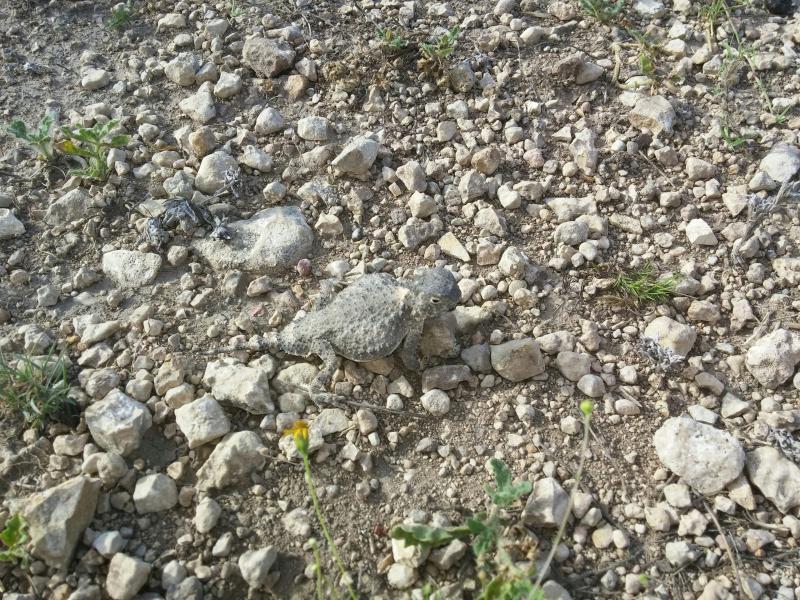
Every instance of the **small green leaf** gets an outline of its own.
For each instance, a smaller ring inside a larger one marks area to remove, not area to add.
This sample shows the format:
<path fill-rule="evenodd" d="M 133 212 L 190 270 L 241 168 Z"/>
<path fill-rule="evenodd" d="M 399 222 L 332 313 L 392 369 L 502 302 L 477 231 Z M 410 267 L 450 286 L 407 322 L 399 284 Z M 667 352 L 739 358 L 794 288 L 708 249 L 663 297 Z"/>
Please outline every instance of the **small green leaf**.
<path fill-rule="evenodd" d="M 129 139 L 129 135 L 117 135 L 112 137 L 109 143 L 109 147 L 118 148 L 127 145 Z"/>
<path fill-rule="evenodd" d="M 472 545 L 473 551 L 478 558 L 490 552 L 494 547 L 499 536 L 499 523 L 494 519 L 487 520 L 487 515 L 484 513 L 479 513 L 467 520 L 467 525 L 474 537 Z"/>
<path fill-rule="evenodd" d="M 420 524 L 401 524 L 394 527 L 391 531 L 391 537 L 395 539 L 400 539 L 404 541 L 406 545 L 413 546 L 419 545 L 429 547 L 441 546 L 453 540 L 456 536 L 448 529 Z"/>
<path fill-rule="evenodd" d="M 7 131 L 19 138 L 27 141 L 29 137 L 26 124 L 20 120 L 13 120 L 7 127 Z"/>
<path fill-rule="evenodd" d="M 506 464 L 497 459 L 491 459 L 490 465 L 494 473 L 496 486 L 494 490 L 488 486 L 485 488 L 493 503 L 499 507 L 505 507 L 511 505 L 521 497 L 531 492 L 531 486 L 530 482 L 524 481 L 515 485 L 512 482 L 512 475 Z"/>
<path fill-rule="evenodd" d="M 26 531 L 27 524 L 21 515 L 15 515 L 6 522 L 5 528 L 0 533 L 0 541 L 12 551 L 19 547 L 27 541 L 29 537 Z"/>

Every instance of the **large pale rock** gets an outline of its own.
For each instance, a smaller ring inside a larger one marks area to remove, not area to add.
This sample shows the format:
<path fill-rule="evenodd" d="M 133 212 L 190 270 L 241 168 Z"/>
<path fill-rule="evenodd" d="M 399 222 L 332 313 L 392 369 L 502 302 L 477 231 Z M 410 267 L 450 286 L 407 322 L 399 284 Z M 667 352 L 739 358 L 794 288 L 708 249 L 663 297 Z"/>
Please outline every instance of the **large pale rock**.
<path fill-rule="evenodd" d="M 296 265 L 299 260 L 310 255 L 314 239 L 313 231 L 306 222 L 300 209 L 296 207 L 274 207 L 258 212 L 249 219 L 230 223 L 228 227 L 232 233 L 232 239 L 226 242 L 208 237 L 193 241 L 192 248 L 216 270 L 221 271 L 231 269 L 260 272 L 276 268 L 284 268 Z"/>
<path fill-rule="evenodd" d="M 267 547 L 255 550 L 250 550 L 241 554 L 238 561 L 239 570 L 243 578 L 251 588 L 259 588 L 265 585 L 269 582 L 270 576 L 269 572 L 276 559 L 278 554 L 277 549 L 273 546 L 267 546 Z"/>
<path fill-rule="evenodd" d="M 225 435 L 229 432 L 231 427 L 229 419 L 222 408 L 213 396 L 207 395 L 175 409 L 176 424 L 186 438 L 189 448 L 195 448 Z"/>
<path fill-rule="evenodd" d="M 88 427 L 94 441 L 104 449 L 124 456 L 138 448 L 145 433 L 152 424 L 152 417 L 146 406 L 115 389 L 108 393 L 103 400 L 93 403 L 85 410 L 84 415 Z"/>
<path fill-rule="evenodd" d="M 155 473 L 140 478 L 136 483 L 133 495 L 133 500 L 138 513 L 143 514 L 168 510 L 174 507 L 178 501 L 178 496 L 177 487 L 175 481 L 167 475 L 160 473 Z"/>
<path fill-rule="evenodd" d="M 674 109 L 668 100 L 661 96 L 643 96 L 637 102 L 629 114 L 629 119 L 631 124 L 636 127 L 649 130 L 656 134 L 663 132 L 667 133 L 671 133 L 676 116 Z"/>
<path fill-rule="evenodd" d="M 269 373 L 266 369 L 246 366 L 230 358 L 225 358 L 211 362 L 207 365 L 203 380 L 204 384 L 211 387 L 213 396 L 221 401 L 226 402 L 254 414 L 265 414 L 274 410 L 274 406 L 270 398 Z"/>
<path fill-rule="evenodd" d="M 51 567 L 59 569 L 67 569 L 71 561 L 78 543 L 86 529 L 93 520 L 102 481 L 79 475 L 47 490 L 25 498 L 15 510 L 19 510 L 28 523 L 28 532 L 31 538 L 29 550 L 33 556 L 42 560 Z"/>
<path fill-rule="evenodd" d="M 240 482 L 254 470 L 262 467 L 266 459 L 260 453 L 265 449 L 258 435 L 251 431 L 241 431 L 227 435 L 215 448 L 209 457 L 197 473 L 197 486 L 199 490 L 221 489 Z"/>
<path fill-rule="evenodd" d="M 773 260 L 772 263 L 772 267 L 778 277 L 786 281 L 789 286 L 800 286 L 800 258 L 794 257 L 781 257 Z"/>
<path fill-rule="evenodd" d="M 204 157 L 202 160 L 195 179 L 195 187 L 202 192 L 209 194 L 215 193 L 225 185 L 226 180 L 225 176 L 226 172 L 231 171 L 238 177 L 239 169 L 236 159 L 226 152 L 222 151 L 216 151 Z"/>
<path fill-rule="evenodd" d="M 80 187 L 72 190 L 65 194 L 57 200 L 49 205 L 48 209 L 45 215 L 45 222 L 49 225 L 58 226 L 65 225 L 71 222 L 86 218 L 90 216 L 94 213 L 92 199 L 88 191 Z"/>
<path fill-rule="evenodd" d="M 113 250 L 102 255 L 102 269 L 105 275 L 120 287 L 129 288 L 138 288 L 152 283 L 155 279 L 162 264 L 162 258 L 158 254 L 124 250 Z"/>
<path fill-rule="evenodd" d="M 654 435 L 654 443 L 658 457 L 663 464 L 699 492 L 707 495 L 719 492 L 729 483 L 739 476 L 744 466 L 745 455 L 740 443 L 729 433 L 699 422 L 687 416 L 669 418 Z"/>
<path fill-rule="evenodd" d="M 793 508 L 800 505 L 800 467 L 787 458 L 776 448 L 764 446 L 747 453 L 746 461 L 748 474 L 751 482 L 783 513 L 787 513 Z"/>
<path fill-rule="evenodd" d="M 252 37 L 245 42 L 242 52 L 242 61 L 259 75 L 266 77 L 274 77 L 290 69 L 293 65 L 295 57 L 295 51 L 283 40 L 258 37 Z"/>
<path fill-rule="evenodd" d="M 796 174 L 800 168 L 800 150 L 795 146 L 784 143 L 777 143 L 762 160 L 759 166 L 760 170 L 766 173 L 772 179 L 777 182 L 783 182 L 788 180 Z"/>
<path fill-rule="evenodd" d="M 554 477 L 546 477 L 536 482 L 523 510 L 522 516 L 525 523 L 538 527 L 558 527 L 569 508 L 569 496 Z"/>
<path fill-rule="evenodd" d="M 332 162 L 333 167 L 346 174 L 357 176 L 365 175 L 377 157 L 378 151 L 378 143 L 370 138 L 364 137 L 357 137 L 350 142 Z"/>
<path fill-rule="evenodd" d="M 661 347 L 671 350 L 675 353 L 684 357 L 688 355 L 692 348 L 696 340 L 697 334 L 695 329 L 691 326 L 679 323 L 671 318 L 664 316 L 659 316 L 648 324 L 644 332 L 644 336 L 653 340 Z"/>
<path fill-rule="evenodd" d="M 113 600 L 130 600 L 135 597 L 147 581 L 152 567 L 149 563 L 122 553 L 117 553 L 111 559 L 106 580 L 106 591 Z"/>
<path fill-rule="evenodd" d="M 504 378 L 514 382 L 521 381 L 538 375 L 544 372 L 545 366 L 538 342 L 531 338 L 516 339 L 497 345 L 491 346 L 491 363 L 495 371 Z"/>
<path fill-rule="evenodd" d="M 795 367 L 800 360 L 800 336 L 785 329 L 778 329 L 757 340 L 746 353 L 745 365 L 750 373 L 764 386 L 771 389 L 777 388 L 792 377 Z"/>
<path fill-rule="evenodd" d="M 7 208 L 0 208 L 0 241 L 16 238 L 25 233 L 25 228 L 21 221 Z"/>

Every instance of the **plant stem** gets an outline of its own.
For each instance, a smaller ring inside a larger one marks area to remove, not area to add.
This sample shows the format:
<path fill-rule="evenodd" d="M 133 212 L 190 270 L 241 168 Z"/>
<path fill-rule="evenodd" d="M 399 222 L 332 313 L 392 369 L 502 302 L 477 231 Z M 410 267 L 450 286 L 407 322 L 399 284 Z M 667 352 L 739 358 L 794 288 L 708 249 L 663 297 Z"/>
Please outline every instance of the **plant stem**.
<path fill-rule="evenodd" d="M 354 600 L 358 598 L 354 591 L 350 582 L 337 548 L 328 527 L 327 522 L 322 512 L 317 495 L 311 474 L 311 468 L 309 459 L 307 453 L 301 453 L 304 466 L 305 479 L 312 501 L 316 515 L 324 536 L 331 550 L 334 560 L 347 587 L 350 597 Z"/>
<path fill-rule="evenodd" d="M 575 482 L 569 496 L 568 505 L 560 524 L 557 534 L 553 540 L 551 548 L 541 568 L 534 587 L 539 590 L 546 573 L 553 559 L 559 543 L 563 537 L 574 504 L 575 496 L 578 490 L 586 459 L 585 458 L 589 440 L 591 415 L 584 414 L 583 426 L 584 431 L 578 468 L 574 478 Z"/>

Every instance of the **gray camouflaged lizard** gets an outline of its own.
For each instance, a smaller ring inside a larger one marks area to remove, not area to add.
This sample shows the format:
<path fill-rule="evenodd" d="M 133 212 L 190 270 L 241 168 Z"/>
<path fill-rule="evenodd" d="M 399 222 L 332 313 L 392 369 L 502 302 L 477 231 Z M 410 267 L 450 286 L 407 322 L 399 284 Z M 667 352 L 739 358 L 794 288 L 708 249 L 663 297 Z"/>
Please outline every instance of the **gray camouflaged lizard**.
<path fill-rule="evenodd" d="M 460 300 L 461 293 L 453 275 L 445 268 L 427 268 L 419 271 L 408 279 L 397 279 L 387 274 L 371 274 L 362 276 L 335 296 L 332 301 L 323 307 L 289 323 L 282 331 L 269 333 L 256 341 L 256 348 L 245 347 L 241 350 L 280 351 L 290 355 L 303 357 L 318 356 L 324 365 L 308 390 L 316 405 L 337 404 L 341 398 L 326 391 L 333 374 L 339 368 L 342 357 L 357 362 L 364 362 L 389 356 L 402 346 L 401 357 L 407 369 L 418 371 L 421 366 L 418 354 L 423 326 L 426 320 L 453 309 Z M 231 351 L 239 348 L 216 351 Z"/>

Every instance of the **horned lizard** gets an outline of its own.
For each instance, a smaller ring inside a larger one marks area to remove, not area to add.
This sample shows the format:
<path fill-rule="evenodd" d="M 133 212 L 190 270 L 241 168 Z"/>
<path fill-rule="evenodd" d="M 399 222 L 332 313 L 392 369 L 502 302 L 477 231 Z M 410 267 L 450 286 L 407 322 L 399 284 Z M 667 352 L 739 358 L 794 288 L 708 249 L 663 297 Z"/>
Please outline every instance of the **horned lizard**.
<path fill-rule="evenodd" d="M 304 357 L 317 356 L 323 361 L 323 367 L 309 388 L 313 400 L 317 405 L 338 403 L 338 397 L 327 392 L 327 387 L 343 357 L 356 362 L 364 362 L 389 356 L 402 345 L 400 357 L 409 370 L 419 370 L 421 366 L 418 353 L 424 321 L 455 308 L 460 298 L 460 291 L 452 274 L 444 268 L 426 268 L 408 279 L 397 279 L 387 274 L 371 274 L 362 276 L 335 296 L 328 304 L 288 324 L 282 331 L 269 333 L 257 342 L 258 349 Z"/>

